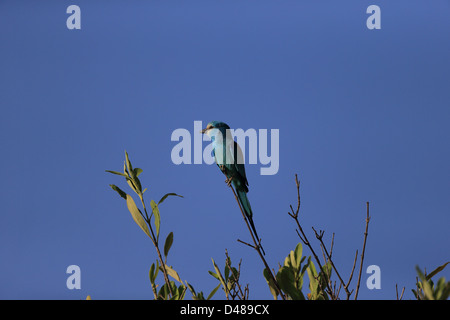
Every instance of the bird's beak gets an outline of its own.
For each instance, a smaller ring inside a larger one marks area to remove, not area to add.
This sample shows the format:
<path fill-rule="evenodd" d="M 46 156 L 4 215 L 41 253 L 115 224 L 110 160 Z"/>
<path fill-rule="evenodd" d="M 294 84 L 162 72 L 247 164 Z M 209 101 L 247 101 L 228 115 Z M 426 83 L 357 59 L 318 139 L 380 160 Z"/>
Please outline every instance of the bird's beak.
<path fill-rule="evenodd" d="M 204 129 L 203 129 L 199 132 L 202 134 L 203 134 L 209 129 L 206 128 Z"/>

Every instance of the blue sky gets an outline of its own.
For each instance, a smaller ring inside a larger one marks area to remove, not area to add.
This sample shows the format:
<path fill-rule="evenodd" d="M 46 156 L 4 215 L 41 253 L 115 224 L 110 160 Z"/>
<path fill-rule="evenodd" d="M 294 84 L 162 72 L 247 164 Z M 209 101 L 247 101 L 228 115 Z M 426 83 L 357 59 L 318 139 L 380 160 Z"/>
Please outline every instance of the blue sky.
<path fill-rule="evenodd" d="M 324 230 L 327 242 L 335 232 L 334 260 L 344 278 L 348 278 L 356 249 L 362 250 L 366 201 L 370 202 L 371 216 L 364 268 L 377 264 L 381 270 L 381 290 L 367 290 L 363 272 L 360 299 L 395 299 L 395 284 L 406 287 L 405 299 L 413 298 L 410 289 L 415 288 L 415 265 L 431 270 L 449 260 L 450 127 L 450 40 L 450 1 L 282 1 L 46 1 L 0 1 L 0 126 L 2 178 L 0 182 L 0 299 L 83 299 L 89 294 L 95 299 L 153 299 L 147 272 L 157 257 L 149 239 L 134 223 L 124 201 L 107 186 L 112 183 L 131 193 L 120 177 L 107 174 L 104 170 L 121 170 L 126 149 L 134 165 L 144 170 L 141 176 L 148 202 L 172 191 L 185 197 L 168 199 L 161 206 L 162 236 L 174 231 L 174 242 L 168 261 L 194 288 L 208 293 L 218 284 L 207 272 L 213 269 L 211 258 L 223 267 L 226 248 L 235 264 L 242 258 L 242 283 L 249 283 L 251 299 L 272 299 L 262 274 L 263 265 L 254 251 L 235 240 L 250 240 L 232 195 L 216 165 L 174 165 L 171 160 L 171 132 L 182 127 L 193 133 L 194 121 L 222 120 L 233 128 L 280 129 L 280 167 L 276 176 L 259 175 L 260 164 L 246 166 L 255 223 L 266 251 L 269 265 L 274 269 L 299 242 L 292 219 L 287 214 L 290 204 L 296 204 L 295 173 L 301 178 L 302 207 L 301 222 L 313 241 L 311 226 Z M 381 30 L 366 29 L 366 8 L 373 3 L 381 7 Z M 81 267 L 81 290 L 66 289 L 66 268 L 73 263 Z M 67 7 L 73 3 L 81 7 L 81 30 L 66 29 Z M 440 274 L 450 278 L 449 268 Z"/>

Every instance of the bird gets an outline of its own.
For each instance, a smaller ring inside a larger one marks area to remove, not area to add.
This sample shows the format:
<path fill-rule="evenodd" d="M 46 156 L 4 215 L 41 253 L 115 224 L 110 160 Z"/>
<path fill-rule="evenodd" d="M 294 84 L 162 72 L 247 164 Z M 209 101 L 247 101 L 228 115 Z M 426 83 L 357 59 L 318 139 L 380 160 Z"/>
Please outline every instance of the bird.
<path fill-rule="evenodd" d="M 253 213 L 247 195 L 249 191 L 248 186 L 248 181 L 246 176 L 243 155 L 242 151 L 240 147 L 231 135 L 230 128 L 226 123 L 218 121 L 210 121 L 205 129 L 201 130 L 201 133 L 207 135 L 211 138 L 213 150 L 212 151 L 215 161 L 220 170 L 224 173 L 227 178 L 225 181 L 228 186 L 233 185 L 236 191 L 239 202 L 252 229 L 258 243 L 258 244 L 265 256 L 264 248 L 262 248 L 260 239 L 257 233 L 253 220 Z"/>

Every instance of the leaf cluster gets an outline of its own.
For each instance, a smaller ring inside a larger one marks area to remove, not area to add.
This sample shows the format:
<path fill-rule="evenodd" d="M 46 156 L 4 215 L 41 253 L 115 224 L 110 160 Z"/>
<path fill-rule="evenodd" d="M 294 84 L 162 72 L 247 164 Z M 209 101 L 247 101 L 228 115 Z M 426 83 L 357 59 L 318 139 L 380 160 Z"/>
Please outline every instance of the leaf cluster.
<path fill-rule="evenodd" d="M 161 221 L 161 216 L 159 206 L 170 196 L 183 197 L 175 193 L 166 193 L 157 203 L 153 200 L 150 201 L 151 210 L 149 215 L 144 199 L 144 194 L 148 188 L 143 189 L 139 176 L 144 171 L 139 168 L 133 168 L 127 152 L 125 150 L 125 159 L 123 167 L 123 173 L 118 171 L 106 170 L 107 172 L 124 177 L 127 183 L 140 199 L 143 210 L 139 209 L 131 195 L 126 193 L 116 185 L 111 184 L 110 187 L 119 194 L 119 196 L 126 200 L 127 207 L 134 221 L 144 232 L 151 240 L 158 254 L 158 259 L 152 265 L 150 269 L 149 276 L 155 299 L 170 299 L 174 300 L 183 299 L 187 288 L 181 280 L 177 272 L 171 266 L 167 265 L 167 257 L 172 246 L 174 237 L 173 232 L 170 232 L 166 237 L 163 249 L 164 260 L 159 247 L 159 241 Z M 163 286 L 157 291 L 158 286 L 155 281 L 160 270 L 163 272 L 165 282 Z M 174 281 L 169 280 L 169 276 L 182 284 L 178 287 Z"/>
<path fill-rule="evenodd" d="M 242 259 L 239 263 L 238 268 L 232 266 L 231 258 L 228 256 L 228 252 L 226 250 L 226 255 L 224 271 L 222 273 L 213 258 L 212 261 L 214 267 L 214 271 L 209 271 L 209 274 L 219 281 L 219 283 L 212 292 L 212 294 L 216 292 L 221 286 L 225 294 L 227 300 L 248 300 L 249 290 L 247 285 L 243 289 L 239 281 L 240 279 L 240 270 Z"/>
<path fill-rule="evenodd" d="M 284 261 L 284 265 L 280 266 L 276 275 L 276 280 L 283 291 L 289 300 L 328 300 L 329 298 L 325 290 L 327 279 L 329 279 L 331 275 L 331 265 L 328 263 L 321 267 L 321 271 L 317 273 L 316 269 L 311 257 L 302 256 L 303 247 L 301 242 L 299 242 L 294 250 L 290 251 Z M 264 275 L 274 299 L 277 299 L 279 293 L 270 278 L 266 269 L 264 269 Z M 307 273 L 309 278 L 309 288 L 310 292 L 305 296 L 302 291 L 305 273 Z"/>
<path fill-rule="evenodd" d="M 416 271 L 418 275 L 418 279 L 416 281 L 416 290 L 412 289 L 414 296 L 419 300 L 447 300 L 450 295 L 450 281 L 447 283 L 445 277 L 440 277 L 435 284 L 431 278 L 444 269 L 449 262 L 445 263 L 434 270 L 429 274 L 427 274 L 421 270 L 417 265 L 416 267 Z"/>

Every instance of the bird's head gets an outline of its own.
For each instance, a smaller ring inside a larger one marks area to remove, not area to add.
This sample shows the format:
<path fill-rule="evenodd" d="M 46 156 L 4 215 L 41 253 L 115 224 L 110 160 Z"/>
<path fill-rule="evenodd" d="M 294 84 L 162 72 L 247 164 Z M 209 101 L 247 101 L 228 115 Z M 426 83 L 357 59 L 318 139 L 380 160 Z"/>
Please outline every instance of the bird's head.
<path fill-rule="evenodd" d="M 217 131 L 219 131 L 224 135 L 226 134 L 226 130 L 231 128 L 226 124 L 226 123 L 218 121 L 211 121 L 207 126 L 205 129 L 201 130 L 202 135 L 203 134 L 206 134 L 211 137 L 214 137 L 217 133 Z"/>

